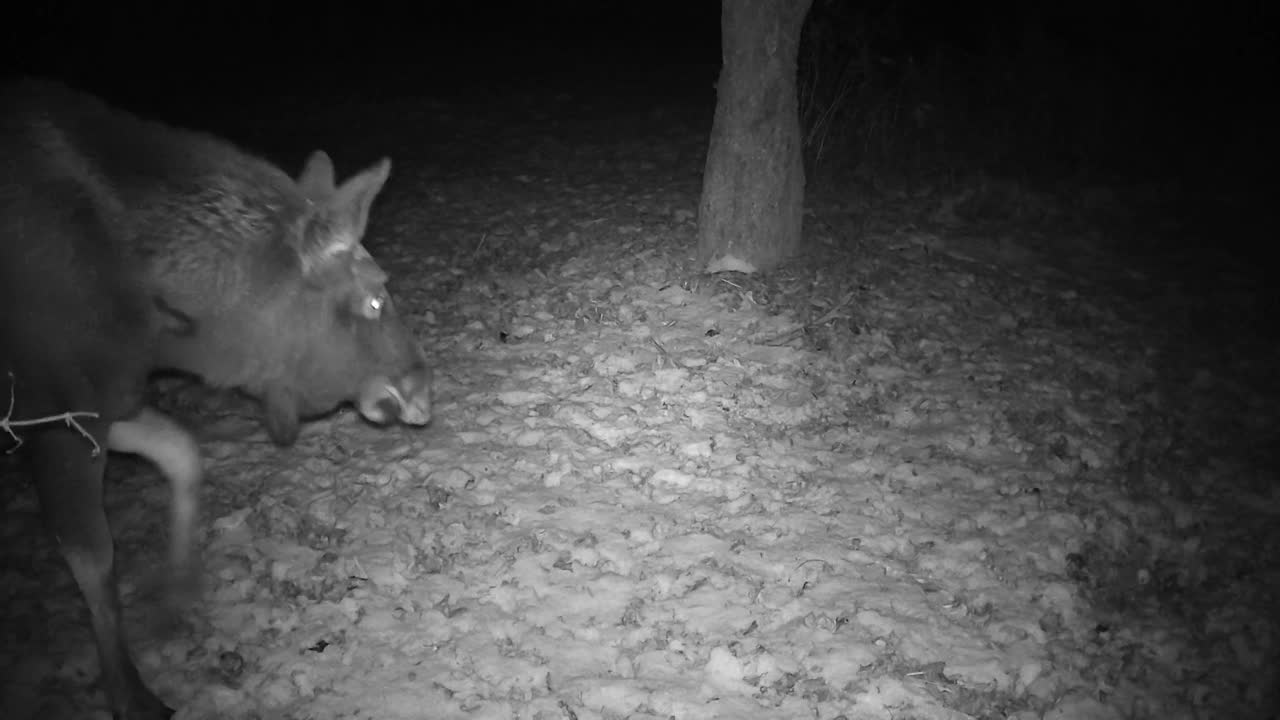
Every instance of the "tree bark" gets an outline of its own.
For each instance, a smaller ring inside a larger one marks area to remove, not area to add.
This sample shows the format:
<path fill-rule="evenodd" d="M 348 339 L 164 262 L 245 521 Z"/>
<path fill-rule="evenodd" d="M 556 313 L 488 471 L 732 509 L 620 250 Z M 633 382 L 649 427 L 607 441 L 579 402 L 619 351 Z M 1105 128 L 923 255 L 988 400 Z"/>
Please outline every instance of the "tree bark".
<path fill-rule="evenodd" d="M 722 0 L 722 66 L 718 86 L 718 100 L 705 169 L 698 224 L 698 255 L 708 271 L 737 270 L 748 272 L 770 269 L 798 249 L 803 217 L 804 178 L 801 135 L 796 88 L 798 54 L 802 25 L 812 0 Z"/>

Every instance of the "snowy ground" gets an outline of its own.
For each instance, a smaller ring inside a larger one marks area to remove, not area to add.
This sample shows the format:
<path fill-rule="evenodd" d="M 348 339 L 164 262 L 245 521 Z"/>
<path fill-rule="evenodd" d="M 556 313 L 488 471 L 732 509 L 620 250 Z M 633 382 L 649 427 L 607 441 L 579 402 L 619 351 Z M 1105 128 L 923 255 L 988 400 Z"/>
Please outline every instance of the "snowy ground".
<path fill-rule="evenodd" d="M 660 103 L 612 112 L 563 95 L 491 106 L 396 103 L 305 116 L 334 144 L 361 122 L 359 144 L 331 147 L 344 174 L 388 151 L 397 162 L 368 242 L 438 367 L 437 419 L 428 431 L 370 429 L 348 411 L 309 426 L 297 446 L 283 451 L 245 432 L 252 408 L 182 389 L 166 403 L 201 433 L 208 460 L 206 594 L 177 637 L 133 633 L 142 674 L 185 718 L 406 718 L 822 718 L 1261 718 L 1277 699 L 1276 557 L 1280 492 L 1268 468 L 1273 415 L 1244 286 L 1237 275 L 1200 273 L 1202 301 L 1181 292 L 1177 273 L 1123 263 L 1099 251 L 1118 239 L 1073 219 L 1078 199 L 1011 193 L 896 195 L 890 189 L 840 201 L 814 195 L 806 218 L 810 252 L 766 278 L 700 275 L 690 259 L 707 115 Z M 104 717 L 83 604 L 41 527 L 30 486 L 15 478 L 2 483 L 3 718 Z M 159 557 L 166 491 L 150 469 L 124 458 L 112 467 L 109 500 L 133 619 L 148 612 L 139 584 Z"/>

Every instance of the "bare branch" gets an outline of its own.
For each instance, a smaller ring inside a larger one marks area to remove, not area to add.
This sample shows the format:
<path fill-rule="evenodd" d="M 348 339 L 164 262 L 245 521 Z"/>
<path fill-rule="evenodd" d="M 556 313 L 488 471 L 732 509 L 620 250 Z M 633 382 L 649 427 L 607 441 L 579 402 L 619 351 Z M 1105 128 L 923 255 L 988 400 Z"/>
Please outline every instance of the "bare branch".
<path fill-rule="evenodd" d="M 15 444 L 7 453 L 14 453 L 23 445 L 23 440 L 15 433 L 14 428 L 27 427 L 53 422 L 61 421 L 78 432 L 90 442 L 92 446 L 91 456 L 96 458 L 101 452 L 101 447 L 94 437 L 81 425 L 77 418 L 96 418 L 100 415 L 95 412 L 67 412 L 38 418 L 22 420 L 14 420 L 12 416 L 16 402 L 15 398 L 16 380 L 13 373 L 9 371 L 10 387 L 10 393 L 9 404 L 5 414 L 0 420 L 0 428 L 14 440 Z"/>

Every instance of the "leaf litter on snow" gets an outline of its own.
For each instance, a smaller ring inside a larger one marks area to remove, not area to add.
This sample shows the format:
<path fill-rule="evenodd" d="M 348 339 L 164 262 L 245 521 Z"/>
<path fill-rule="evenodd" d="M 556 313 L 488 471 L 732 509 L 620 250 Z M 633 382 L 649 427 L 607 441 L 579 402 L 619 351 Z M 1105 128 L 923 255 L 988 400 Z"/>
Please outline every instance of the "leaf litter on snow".
<path fill-rule="evenodd" d="M 952 227 L 917 228 L 918 205 L 866 211 L 853 233 L 839 207 L 808 216 L 816 251 L 792 265 L 764 276 L 704 275 L 692 268 L 693 205 L 698 185 L 661 163 L 637 162 L 654 143 L 600 145 L 596 153 L 616 152 L 627 169 L 582 177 L 555 163 L 564 147 L 529 144 L 528 156 L 465 177 L 429 175 L 382 210 L 380 256 L 395 274 L 397 296 L 439 362 L 436 422 L 426 433 L 367 428 L 345 413 L 308 425 L 298 446 L 284 451 L 227 429 L 252 427 L 253 411 L 217 404 L 205 435 L 210 480 L 207 492 L 206 594 L 182 637 L 138 641 L 140 666 L 186 718 L 1168 718 L 1233 707 L 1243 716 L 1267 702 L 1260 678 L 1275 652 L 1274 628 L 1262 615 L 1269 597 L 1204 566 L 1203 492 L 1181 486 L 1161 458 L 1170 434 L 1161 429 L 1147 342 L 1101 288 L 1040 262 L 1032 243 L 1006 238 L 995 244 Z M 55 555 L 6 537 L 6 567 L 36 566 L 35 575 L 59 577 L 57 601 L 39 608 L 32 570 L 9 571 L 12 618 L 40 618 L 57 640 L 47 652 L 29 651 L 22 679 L 79 688 L 94 676 L 76 597 Z M 153 472 L 131 465 L 115 472 L 126 487 L 108 493 L 126 565 L 125 600 L 134 608 L 137 571 L 159 555 L 157 508 L 164 503 Z M 1208 612 L 1190 601 L 1170 618 L 1168 600 L 1223 582 L 1222 603 Z M 29 498 L 7 495 L 5 528 L 35 525 Z M 6 636 L 27 649 L 41 644 L 6 624 Z M 1226 662 L 1247 670 L 1238 679 L 1214 670 Z M 441 244 L 424 248 L 414 237 L 436 232 Z M 1149 484 L 1175 482 L 1174 493 L 1145 490 Z M 1277 497 L 1258 494 L 1257 507 L 1275 507 Z"/>

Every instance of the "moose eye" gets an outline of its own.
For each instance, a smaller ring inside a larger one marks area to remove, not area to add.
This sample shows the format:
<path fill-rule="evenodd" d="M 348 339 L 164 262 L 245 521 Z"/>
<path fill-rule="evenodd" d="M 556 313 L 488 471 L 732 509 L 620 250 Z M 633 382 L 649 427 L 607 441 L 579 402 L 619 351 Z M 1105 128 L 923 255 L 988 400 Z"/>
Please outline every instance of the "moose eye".
<path fill-rule="evenodd" d="M 386 296 L 379 294 L 377 295 L 370 295 L 365 297 L 361 310 L 361 314 L 368 319 L 375 320 L 379 318 L 386 303 Z"/>

